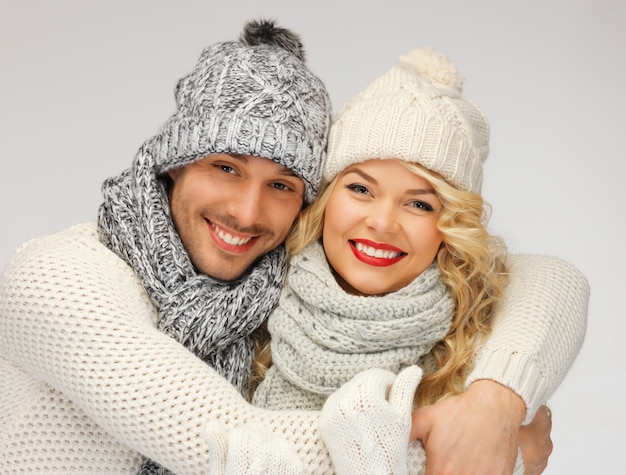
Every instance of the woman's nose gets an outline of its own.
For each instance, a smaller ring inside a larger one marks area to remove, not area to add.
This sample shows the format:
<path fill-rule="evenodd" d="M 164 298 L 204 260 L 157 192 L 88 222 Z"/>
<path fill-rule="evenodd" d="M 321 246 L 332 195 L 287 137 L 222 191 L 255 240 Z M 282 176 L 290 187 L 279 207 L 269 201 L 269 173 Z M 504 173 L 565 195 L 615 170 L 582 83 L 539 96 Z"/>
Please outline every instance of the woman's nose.
<path fill-rule="evenodd" d="M 392 233 L 398 231 L 397 215 L 394 204 L 385 200 L 379 200 L 370 207 L 366 221 L 367 226 L 380 233 Z"/>

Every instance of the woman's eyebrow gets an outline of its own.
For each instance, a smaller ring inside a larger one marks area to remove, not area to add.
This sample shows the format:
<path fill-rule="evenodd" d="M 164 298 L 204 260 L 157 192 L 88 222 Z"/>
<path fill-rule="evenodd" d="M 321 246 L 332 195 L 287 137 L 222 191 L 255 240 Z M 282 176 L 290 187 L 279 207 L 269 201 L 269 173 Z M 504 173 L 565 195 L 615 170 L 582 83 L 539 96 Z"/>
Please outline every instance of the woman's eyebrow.
<path fill-rule="evenodd" d="M 428 194 L 432 194 L 436 195 L 436 191 L 432 188 L 426 188 L 420 189 L 422 188 L 418 189 L 410 189 L 406 190 L 407 195 L 408 194 L 421 195 Z"/>
<path fill-rule="evenodd" d="M 372 176 L 364 172 L 358 168 L 354 168 L 345 174 L 347 175 L 351 173 L 353 173 L 357 174 L 367 181 L 368 181 L 374 184 L 378 184 L 378 181 Z"/>
<path fill-rule="evenodd" d="M 345 174 L 353 173 L 357 174 L 367 181 L 377 185 L 378 181 L 372 176 L 364 172 L 358 168 L 354 168 Z M 429 194 L 435 194 L 436 196 L 436 191 L 432 188 L 418 188 L 416 189 L 406 189 L 406 194 L 420 195 Z"/>

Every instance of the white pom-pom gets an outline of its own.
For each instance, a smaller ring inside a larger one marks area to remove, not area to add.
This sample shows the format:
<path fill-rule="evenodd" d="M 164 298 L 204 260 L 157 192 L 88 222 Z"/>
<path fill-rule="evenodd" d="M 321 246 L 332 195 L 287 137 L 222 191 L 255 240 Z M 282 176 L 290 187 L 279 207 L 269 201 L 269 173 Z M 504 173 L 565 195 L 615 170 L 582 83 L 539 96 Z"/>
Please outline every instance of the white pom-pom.
<path fill-rule="evenodd" d="M 457 70 L 455 64 L 445 55 L 429 47 L 423 47 L 412 50 L 400 58 L 400 61 L 415 68 L 420 75 L 424 75 L 429 77 L 434 81 L 454 88 L 461 92 L 463 85 L 463 78 Z"/>

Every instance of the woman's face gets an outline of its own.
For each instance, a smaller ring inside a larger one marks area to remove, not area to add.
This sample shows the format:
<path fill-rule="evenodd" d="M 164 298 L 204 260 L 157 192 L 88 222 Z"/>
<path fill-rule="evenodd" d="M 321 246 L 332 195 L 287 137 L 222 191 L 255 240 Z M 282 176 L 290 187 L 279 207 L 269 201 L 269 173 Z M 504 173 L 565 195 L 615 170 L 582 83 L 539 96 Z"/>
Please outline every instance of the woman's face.
<path fill-rule="evenodd" d="M 322 238 L 329 263 L 336 273 L 339 284 L 349 293 L 364 295 L 376 295 L 395 291 L 407 285 L 425 270 L 434 260 L 442 241 L 442 235 L 436 226 L 442 209 L 442 204 L 429 182 L 413 173 L 398 161 L 391 159 L 371 159 L 350 167 L 343 172 L 330 195 L 326 206 Z"/>

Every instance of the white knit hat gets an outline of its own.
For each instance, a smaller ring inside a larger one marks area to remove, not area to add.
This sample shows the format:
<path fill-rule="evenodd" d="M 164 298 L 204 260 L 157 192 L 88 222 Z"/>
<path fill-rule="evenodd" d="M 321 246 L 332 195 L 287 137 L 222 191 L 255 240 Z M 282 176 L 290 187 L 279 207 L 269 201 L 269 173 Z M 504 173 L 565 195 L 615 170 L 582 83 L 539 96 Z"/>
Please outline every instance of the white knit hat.
<path fill-rule="evenodd" d="M 384 159 L 395 158 L 417 163 L 439 174 L 457 188 L 480 193 L 482 181 L 482 165 L 488 154 L 489 126 L 483 113 L 475 104 L 462 95 L 463 79 L 449 58 L 430 48 L 418 48 L 401 57 L 398 63 L 342 107 L 331 126 L 324 178 L 328 182 L 336 175 L 350 165 L 374 158 Z"/>

